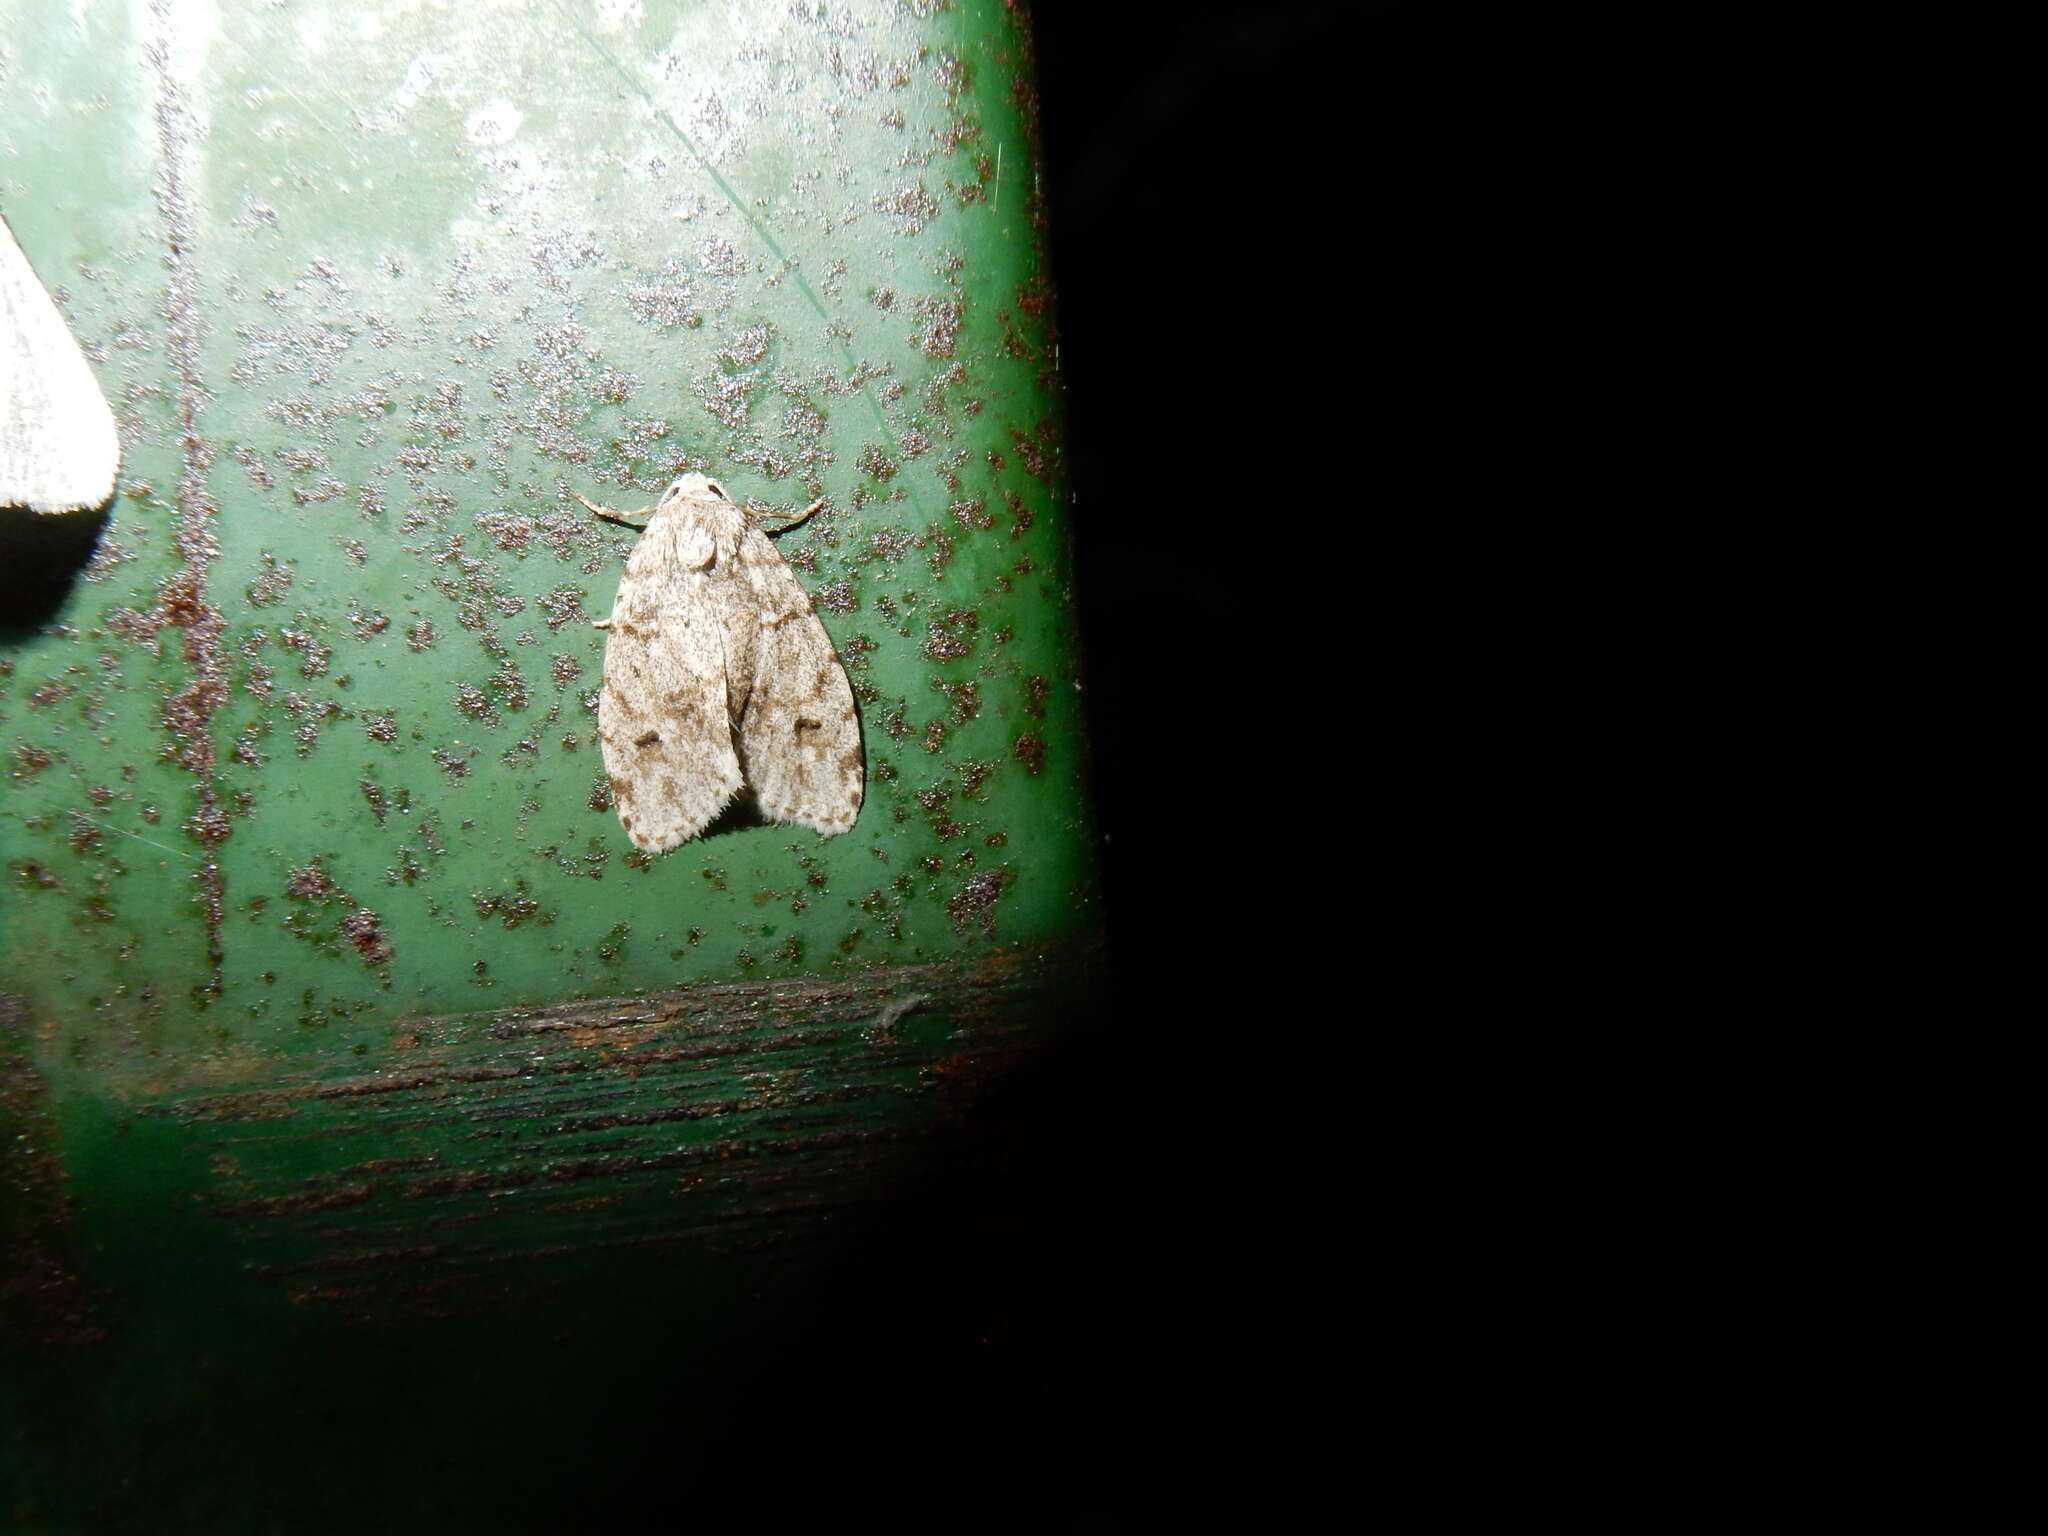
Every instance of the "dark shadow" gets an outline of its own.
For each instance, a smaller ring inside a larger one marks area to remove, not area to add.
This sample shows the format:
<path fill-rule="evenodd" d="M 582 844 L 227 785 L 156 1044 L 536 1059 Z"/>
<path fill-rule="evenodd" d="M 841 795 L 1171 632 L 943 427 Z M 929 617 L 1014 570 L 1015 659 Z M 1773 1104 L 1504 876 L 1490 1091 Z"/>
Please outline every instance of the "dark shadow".
<path fill-rule="evenodd" d="M 769 824 L 768 819 L 762 815 L 751 791 L 743 790 L 707 825 L 699 836 L 706 839 Z"/>
<path fill-rule="evenodd" d="M 17 643 L 54 619 L 90 558 L 110 518 L 112 500 L 98 510 L 47 514 L 20 507 L 0 507 L 0 643 Z"/>

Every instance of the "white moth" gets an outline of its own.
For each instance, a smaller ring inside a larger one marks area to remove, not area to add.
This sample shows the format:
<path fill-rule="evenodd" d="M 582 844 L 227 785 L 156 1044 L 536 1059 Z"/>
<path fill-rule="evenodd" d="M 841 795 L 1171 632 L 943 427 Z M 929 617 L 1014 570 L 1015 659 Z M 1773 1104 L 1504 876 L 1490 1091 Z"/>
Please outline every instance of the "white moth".
<path fill-rule="evenodd" d="M 636 847 L 662 853 L 701 832 L 741 791 L 749 789 L 765 817 L 835 835 L 852 827 L 863 796 L 864 767 L 859 724 L 848 680 L 807 593 L 764 534 L 717 483 L 693 472 L 674 481 L 661 496 L 628 560 L 610 619 L 597 717 L 603 754 L 621 824 Z M 593 513 L 617 522 L 625 516 L 578 497 Z"/>
<path fill-rule="evenodd" d="M 54 301 L 41 285 L 5 222 L 0 218 L 0 504 L 51 513 L 100 507 L 110 498 L 119 465 L 119 442 L 112 411 Z"/>

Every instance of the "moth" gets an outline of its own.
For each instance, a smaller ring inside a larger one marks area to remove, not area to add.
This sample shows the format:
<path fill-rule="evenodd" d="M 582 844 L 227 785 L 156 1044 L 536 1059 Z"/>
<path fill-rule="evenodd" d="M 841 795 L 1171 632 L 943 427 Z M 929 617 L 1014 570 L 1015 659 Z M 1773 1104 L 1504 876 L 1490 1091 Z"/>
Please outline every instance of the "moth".
<path fill-rule="evenodd" d="M 0 506 L 24 506 L 43 514 L 101 507 L 111 496 L 119 465 L 119 439 L 111 409 L 55 302 L 42 286 L 5 223 L 0 218 Z"/>
<path fill-rule="evenodd" d="M 696 835 L 745 791 L 772 821 L 805 825 L 829 837 L 851 829 L 862 803 L 865 762 L 851 685 L 807 593 L 755 520 L 714 481 L 693 472 L 673 481 L 654 507 L 623 514 L 577 497 L 595 515 L 633 528 L 627 517 L 649 516 L 626 564 L 609 620 L 597 721 L 603 756 L 621 825 L 637 848 L 659 854 Z M 791 529 L 823 504 L 820 499 L 776 531 Z"/>

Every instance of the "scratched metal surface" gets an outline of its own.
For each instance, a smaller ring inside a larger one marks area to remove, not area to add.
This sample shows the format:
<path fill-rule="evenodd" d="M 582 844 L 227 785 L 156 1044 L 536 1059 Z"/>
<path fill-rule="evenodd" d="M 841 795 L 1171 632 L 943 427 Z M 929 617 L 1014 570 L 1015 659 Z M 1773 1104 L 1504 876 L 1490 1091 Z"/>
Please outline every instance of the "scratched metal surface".
<path fill-rule="evenodd" d="M 0 636 L 0 740 L 8 765 L 1 1110 L 29 1131 L 12 1168 L 10 1334 L 144 1371 L 141 1317 L 177 1315 L 163 1272 L 270 1326 L 315 1313 L 336 1327 L 480 1314 L 577 1284 L 642 1249 L 746 1251 L 888 1181 L 893 1151 L 1012 1060 L 1089 981 L 1096 920 L 1083 796 L 1049 299 L 1035 192 L 1028 36 L 1004 4 L 789 6 L 586 3 L 344 8 L 144 0 L 59 10 L 0 40 L 0 200 L 91 357 L 122 424 L 123 480 L 90 556 L 46 612 Z M 593 522 L 568 493 L 632 508 L 693 467 L 760 507 L 828 506 L 782 544 L 848 664 L 862 712 L 870 785 L 851 834 L 742 825 L 653 861 L 633 851 L 608 804 L 593 728 L 605 614 L 631 534 Z M 5 512 L 0 542 L 18 553 L 48 534 Z"/>

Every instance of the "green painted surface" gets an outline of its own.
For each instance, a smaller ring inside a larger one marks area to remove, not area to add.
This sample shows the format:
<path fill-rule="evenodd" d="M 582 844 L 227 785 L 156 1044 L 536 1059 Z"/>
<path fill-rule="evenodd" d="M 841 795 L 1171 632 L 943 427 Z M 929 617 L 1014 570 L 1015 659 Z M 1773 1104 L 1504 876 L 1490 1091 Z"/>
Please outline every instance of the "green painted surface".
<path fill-rule="evenodd" d="M 39 1481 L 13 1507 L 62 1528 L 69 1461 L 134 1443 L 139 1418 L 254 1414 L 223 1362 L 323 1328 L 402 1330 L 565 1303 L 587 1286 L 649 1289 L 633 1255 L 660 1250 L 667 1286 L 757 1283 L 709 1234 L 803 1228 L 803 1209 L 877 1187 L 958 1085 L 988 1081 L 1085 977 L 1094 932 L 1046 285 L 1033 190 L 1028 44 L 1004 5 L 493 4 L 368 8 L 160 3 L 50 8 L 0 42 L 0 207 L 89 352 L 123 426 L 124 475 L 95 550 L 48 618 L 0 638 L 5 1044 L 18 1069 L 0 1104 L 41 1148 L 16 1182 L 13 1337 L 43 1362 L 1 1398 Z M 592 713 L 608 608 L 631 534 L 592 520 L 569 495 L 638 508 L 683 469 L 704 469 L 758 508 L 828 507 L 781 543 L 846 660 L 863 712 L 869 792 L 851 834 L 740 825 L 653 861 L 633 852 L 605 799 Z M 15 559 L 53 536 L 10 511 L 0 537 Z M 57 1393 L 94 1428 L 63 1434 L 33 1394 Z M 211 1335 L 212 1368 L 164 1339 Z"/>

